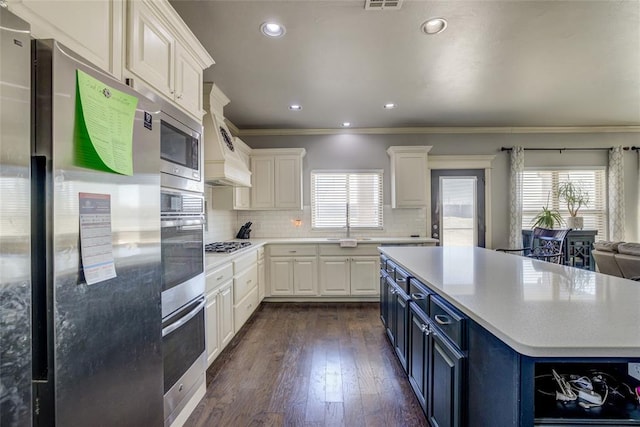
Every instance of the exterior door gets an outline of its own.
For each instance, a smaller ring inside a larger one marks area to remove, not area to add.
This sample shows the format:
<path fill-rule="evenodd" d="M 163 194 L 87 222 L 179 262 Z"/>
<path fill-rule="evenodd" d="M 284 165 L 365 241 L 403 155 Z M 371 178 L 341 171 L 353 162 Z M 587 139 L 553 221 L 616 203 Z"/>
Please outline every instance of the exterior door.
<path fill-rule="evenodd" d="M 431 204 L 432 208 L 431 217 L 431 236 L 440 240 L 439 246 L 474 246 L 485 247 L 485 182 L 483 169 L 463 169 L 459 170 L 431 170 Z"/>

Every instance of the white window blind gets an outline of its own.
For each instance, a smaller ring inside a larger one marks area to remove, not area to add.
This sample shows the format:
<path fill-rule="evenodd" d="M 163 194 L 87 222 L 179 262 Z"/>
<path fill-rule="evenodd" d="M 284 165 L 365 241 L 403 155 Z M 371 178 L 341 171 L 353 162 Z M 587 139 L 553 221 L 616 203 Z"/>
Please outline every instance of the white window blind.
<path fill-rule="evenodd" d="M 312 227 L 316 229 L 322 229 L 345 228 L 348 220 L 350 228 L 383 228 L 383 220 L 382 171 L 337 172 L 333 171 L 311 171 L 311 195 Z"/>
<path fill-rule="evenodd" d="M 578 215 L 584 217 L 584 230 L 598 230 L 597 239 L 607 239 L 606 178 L 605 169 L 557 170 L 528 170 L 524 171 L 523 184 L 523 211 L 522 222 L 523 228 L 530 228 L 533 223 L 533 219 L 543 206 L 557 209 L 565 220 L 570 216 L 565 204 L 559 200 L 555 192 L 559 184 L 568 181 L 578 184 L 584 188 L 589 194 L 590 203 L 580 208 Z"/>

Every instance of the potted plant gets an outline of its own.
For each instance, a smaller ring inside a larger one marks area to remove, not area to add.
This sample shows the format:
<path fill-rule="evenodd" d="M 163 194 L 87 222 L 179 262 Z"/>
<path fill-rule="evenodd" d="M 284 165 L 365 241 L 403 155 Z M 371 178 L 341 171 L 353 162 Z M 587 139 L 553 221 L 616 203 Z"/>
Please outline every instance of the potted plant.
<path fill-rule="evenodd" d="M 567 227 L 574 229 L 582 229 L 584 224 L 584 218 L 577 216 L 580 208 L 588 205 L 590 201 L 589 194 L 580 184 L 573 183 L 572 181 L 566 181 L 559 185 L 556 191 L 559 200 L 565 203 L 570 216 L 567 221 Z"/>
<path fill-rule="evenodd" d="M 541 227 L 551 229 L 553 229 L 557 223 L 557 225 L 562 225 L 564 221 L 560 213 L 557 209 L 549 208 L 549 194 L 546 206 L 543 206 L 541 211 L 532 219 L 532 228 L 537 227 Z"/>

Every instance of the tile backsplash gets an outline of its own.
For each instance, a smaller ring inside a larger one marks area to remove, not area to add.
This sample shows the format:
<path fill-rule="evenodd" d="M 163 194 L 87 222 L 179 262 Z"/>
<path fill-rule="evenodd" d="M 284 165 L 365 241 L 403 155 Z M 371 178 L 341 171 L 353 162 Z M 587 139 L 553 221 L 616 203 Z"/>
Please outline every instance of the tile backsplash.
<path fill-rule="evenodd" d="M 263 210 L 241 211 L 212 209 L 211 192 L 206 192 L 208 226 L 205 235 L 205 242 L 223 241 L 234 238 L 240 226 L 249 221 L 253 222 L 251 236 L 253 238 L 279 238 L 290 237 L 294 238 L 313 237 L 341 237 L 346 233 L 344 230 L 318 231 L 311 229 L 311 211 L 310 206 L 305 206 L 303 210 L 294 210 L 290 211 L 282 210 Z M 384 230 L 365 230 L 359 231 L 351 230 L 351 236 L 355 237 L 364 236 L 381 236 L 408 237 L 417 233 L 420 237 L 425 237 L 427 230 L 426 208 L 404 209 L 392 209 L 390 205 L 385 205 L 383 210 Z"/>

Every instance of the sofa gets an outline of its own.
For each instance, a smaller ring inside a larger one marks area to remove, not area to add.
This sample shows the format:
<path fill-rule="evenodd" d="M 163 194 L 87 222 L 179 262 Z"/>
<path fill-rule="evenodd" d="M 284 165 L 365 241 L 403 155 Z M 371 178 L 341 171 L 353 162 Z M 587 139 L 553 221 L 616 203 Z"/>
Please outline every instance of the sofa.
<path fill-rule="evenodd" d="M 617 242 L 607 241 L 596 241 L 593 245 L 593 249 L 592 254 L 599 272 L 638 281 L 640 281 L 640 243 Z"/>

